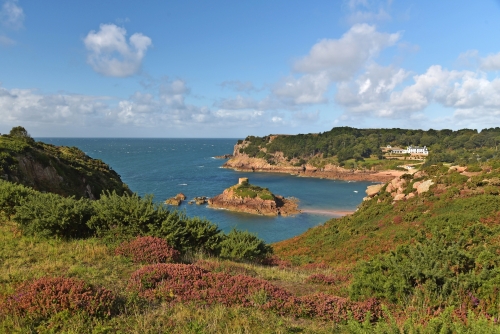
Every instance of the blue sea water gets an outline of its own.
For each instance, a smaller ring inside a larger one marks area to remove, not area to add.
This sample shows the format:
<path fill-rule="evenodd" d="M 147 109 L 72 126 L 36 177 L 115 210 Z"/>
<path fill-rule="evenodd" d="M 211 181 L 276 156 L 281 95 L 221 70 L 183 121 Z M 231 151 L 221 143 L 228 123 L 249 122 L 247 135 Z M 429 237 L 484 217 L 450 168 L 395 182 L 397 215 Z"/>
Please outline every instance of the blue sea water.
<path fill-rule="evenodd" d="M 255 233 L 266 242 L 274 242 L 290 238 L 303 233 L 308 229 L 324 222 L 334 216 L 318 212 L 322 210 L 355 210 L 364 197 L 365 189 L 371 182 L 353 182 L 312 178 L 305 178 L 278 173 L 242 172 L 221 168 L 225 160 L 215 159 L 214 156 L 232 153 L 237 139 L 200 139 L 132 138 L 128 139 L 76 138 L 36 138 L 55 145 L 76 146 L 92 158 L 100 159 L 111 166 L 129 186 L 131 190 L 142 196 L 146 194 L 153 194 L 156 201 L 160 202 L 181 192 L 189 199 L 199 196 L 211 197 L 221 193 L 224 189 L 237 183 L 239 177 L 248 177 L 252 184 L 268 188 L 274 193 L 287 197 L 292 196 L 299 199 L 299 208 L 316 212 L 303 213 L 289 217 L 268 217 L 211 209 L 206 206 L 190 205 L 185 202 L 178 209 L 185 210 L 188 216 L 204 217 L 218 225 L 222 230 L 229 232 L 233 227 Z"/>

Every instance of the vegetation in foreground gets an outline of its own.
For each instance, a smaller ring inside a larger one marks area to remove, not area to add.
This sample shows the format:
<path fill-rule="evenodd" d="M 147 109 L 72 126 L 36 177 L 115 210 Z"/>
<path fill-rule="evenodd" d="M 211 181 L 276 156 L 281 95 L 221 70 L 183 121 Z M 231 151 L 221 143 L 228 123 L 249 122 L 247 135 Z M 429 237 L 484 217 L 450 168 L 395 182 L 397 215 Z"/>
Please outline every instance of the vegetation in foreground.
<path fill-rule="evenodd" d="M 150 195 L 142 198 L 134 194 L 106 191 L 96 200 L 43 193 L 22 185 L 0 180 L 0 332 L 52 333 L 59 332 L 84 333 L 342 333 L 500 333 L 497 323 L 500 315 L 500 227 L 500 160 L 492 159 L 481 164 L 469 165 L 467 174 L 440 164 L 427 166 L 417 176 L 405 175 L 406 193 L 412 192 L 415 184 L 425 180 L 434 181 L 429 191 L 396 203 L 384 186 L 377 197 L 363 203 L 353 216 L 331 220 L 295 238 L 269 246 L 252 234 L 235 230 L 224 234 L 211 222 L 174 211 L 155 203 Z M 31 142 L 21 130 L 21 141 Z"/>

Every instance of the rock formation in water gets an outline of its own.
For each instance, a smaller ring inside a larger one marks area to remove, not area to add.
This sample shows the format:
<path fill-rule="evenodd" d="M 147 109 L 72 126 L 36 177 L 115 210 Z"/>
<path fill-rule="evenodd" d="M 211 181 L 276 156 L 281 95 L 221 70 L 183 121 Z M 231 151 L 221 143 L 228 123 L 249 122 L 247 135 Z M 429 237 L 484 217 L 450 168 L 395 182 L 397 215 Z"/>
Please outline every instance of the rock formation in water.
<path fill-rule="evenodd" d="M 213 197 L 208 200 L 209 207 L 213 208 L 228 209 L 226 210 L 262 215 L 276 216 L 279 215 L 286 216 L 300 213 L 298 206 L 298 200 L 272 194 L 268 189 L 252 185 L 248 182 L 248 178 L 240 178 L 238 184 L 226 189 L 222 194 Z"/>

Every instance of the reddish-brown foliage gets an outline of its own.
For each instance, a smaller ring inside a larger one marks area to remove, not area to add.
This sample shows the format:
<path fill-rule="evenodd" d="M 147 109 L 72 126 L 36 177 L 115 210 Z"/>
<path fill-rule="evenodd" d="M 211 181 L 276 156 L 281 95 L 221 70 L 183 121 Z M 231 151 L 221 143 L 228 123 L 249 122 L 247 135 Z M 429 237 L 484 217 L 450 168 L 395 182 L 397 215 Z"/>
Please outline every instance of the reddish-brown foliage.
<path fill-rule="evenodd" d="M 379 302 L 376 299 L 372 298 L 362 302 L 353 302 L 346 298 L 327 295 L 320 293 L 320 294 L 305 296 L 300 298 L 300 302 L 303 312 L 305 311 L 307 316 L 314 317 L 318 317 L 339 322 L 348 320 L 351 315 L 355 320 L 363 322 L 369 311 L 372 321 L 379 318 L 382 314 Z"/>
<path fill-rule="evenodd" d="M 349 281 L 351 277 L 351 275 L 347 274 L 337 274 L 329 276 L 328 276 L 321 274 L 314 274 L 310 276 L 306 279 L 307 284 L 308 283 L 316 283 L 321 284 L 332 285 Z"/>
<path fill-rule="evenodd" d="M 402 221 L 403 220 L 401 216 L 398 215 L 393 218 L 393 222 L 396 224 L 400 224 Z"/>
<path fill-rule="evenodd" d="M 260 262 L 261 264 L 271 266 L 277 266 L 281 269 L 286 268 L 288 268 L 292 266 L 291 262 L 287 260 L 284 260 L 275 255 L 274 255 L 263 258 Z"/>
<path fill-rule="evenodd" d="M 150 236 L 146 236 L 144 237 L 138 237 L 129 242 L 124 242 L 117 247 L 115 251 L 115 254 L 132 258 L 133 262 L 140 263 L 150 264 L 159 263 L 168 263 L 177 262 L 179 259 L 180 253 L 168 245 L 164 239 Z"/>
<path fill-rule="evenodd" d="M 319 317 L 336 321 L 345 321 L 351 313 L 355 319 L 363 321 L 368 310 L 374 320 L 382 314 L 377 300 L 370 300 L 363 302 L 353 302 L 345 298 L 323 295 L 317 295 L 298 298 L 286 290 L 273 285 L 267 281 L 243 275 L 229 275 L 225 273 L 213 273 L 193 265 L 175 264 L 157 264 L 146 266 L 133 273 L 129 282 L 129 289 L 136 292 L 141 296 L 149 300 L 159 299 L 174 302 L 189 302 L 194 301 L 209 304 L 219 303 L 227 306 L 240 305 L 247 307 L 253 306 L 294 316 L 302 316 Z"/>
<path fill-rule="evenodd" d="M 52 314 L 66 310 L 71 312 L 84 311 L 95 316 L 109 316 L 113 308 L 115 297 L 110 290 L 102 288 L 95 288 L 78 279 L 61 277 L 45 277 L 33 281 L 25 282 L 18 287 L 14 293 L 6 298 L 2 307 L 3 313 L 35 317 L 46 317 Z"/>

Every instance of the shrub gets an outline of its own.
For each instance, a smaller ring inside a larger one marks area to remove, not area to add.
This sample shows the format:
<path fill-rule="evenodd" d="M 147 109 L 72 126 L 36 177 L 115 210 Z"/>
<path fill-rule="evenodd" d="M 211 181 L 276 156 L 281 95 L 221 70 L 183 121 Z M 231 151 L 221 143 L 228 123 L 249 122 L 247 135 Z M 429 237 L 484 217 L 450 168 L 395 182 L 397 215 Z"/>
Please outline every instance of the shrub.
<path fill-rule="evenodd" d="M 244 231 L 240 231 L 233 229 L 224 239 L 221 243 L 221 249 L 220 256 L 222 257 L 240 260 L 244 259 L 251 260 L 264 257 L 273 252 L 270 246 L 266 245 L 264 241 L 260 239 L 254 234 Z"/>
<path fill-rule="evenodd" d="M 115 297 L 112 292 L 103 288 L 95 288 L 78 279 L 61 277 L 46 277 L 21 284 L 14 293 L 6 298 L 4 307 L 0 311 L 12 315 L 26 316 L 34 318 L 45 318 L 62 311 L 78 312 L 83 311 L 95 316 L 102 317 L 110 316 L 114 310 Z"/>
<path fill-rule="evenodd" d="M 143 263 L 152 264 L 157 263 L 178 262 L 180 253 L 176 250 L 169 246 L 165 240 L 157 237 L 145 236 L 147 237 L 138 237 L 128 242 L 124 242 L 115 249 L 116 254 L 132 258 L 133 261 L 137 263 Z"/>
<path fill-rule="evenodd" d="M 114 191 L 112 193 L 108 192 L 102 194 L 100 199 L 93 202 L 94 214 L 87 224 L 92 230 L 96 231 L 98 235 L 103 236 L 111 234 L 115 240 L 125 239 L 129 236 L 133 236 L 147 234 L 152 226 L 159 225 L 161 221 L 168 216 L 168 212 L 164 207 L 153 202 L 153 197 L 149 195 L 143 198 L 140 197 L 136 194 L 130 195 L 126 193 L 121 196 Z"/>
<path fill-rule="evenodd" d="M 72 197 L 66 198 L 55 194 L 47 193 L 39 193 L 37 192 L 29 195 L 21 205 L 16 207 L 16 213 L 12 219 L 19 224 L 24 233 L 31 235 L 36 235 L 44 237 L 79 238 L 89 236 L 92 232 L 86 224 L 92 215 L 92 207 L 89 200 L 85 199 L 81 199 L 77 200 Z"/>
<path fill-rule="evenodd" d="M 150 300 L 156 299 L 180 302 L 203 302 L 208 304 L 219 303 L 228 306 L 235 305 L 254 306 L 255 294 L 266 294 L 266 303 L 272 300 L 282 302 L 293 296 L 288 292 L 271 284 L 264 280 L 242 275 L 233 276 L 223 273 L 212 273 L 193 265 L 175 264 L 157 264 L 143 267 L 132 274 L 129 283 L 128 288 L 143 297 Z M 262 305 L 262 298 L 259 298 Z"/>
<path fill-rule="evenodd" d="M 195 252 L 200 251 L 214 255 L 219 254 L 220 248 L 220 244 L 223 238 L 223 233 L 219 230 L 218 226 L 205 219 L 201 219 L 197 217 L 190 218 L 185 215 L 185 213 L 171 212 L 159 225 L 152 228 L 150 234 L 165 239 L 169 245 L 183 253 L 190 251 Z"/>
<path fill-rule="evenodd" d="M 16 213 L 16 206 L 20 206 L 27 196 L 35 194 L 35 191 L 31 188 L 16 184 L 6 181 L 0 180 L 0 211 L 3 211 L 4 215 L 8 219 Z"/>
<path fill-rule="evenodd" d="M 240 305 L 244 307 L 256 307 L 266 310 L 271 310 L 283 315 L 288 315 L 306 317 L 317 317 L 337 321 L 347 321 L 351 314 L 357 321 L 363 321 L 369 313 L 371 320 L 377 319 L 381 313 L 378 301 L 372 298 L 362 302 L 352 302 L 345 298 L 330 296 L 322 294 L 297 298 L 288 291 L 273 285 L 267 281 L 243 275 L 229 275 L 225 273 L 212 273 L 193 265 L 171 264 L 157 264 L 143 267 L 132 274 L 127 288 L 148 300 L 158 299 L 163 301 L 178 302 L 191 302 L 211 304 L 219 303 L 227 306 Z"/>

